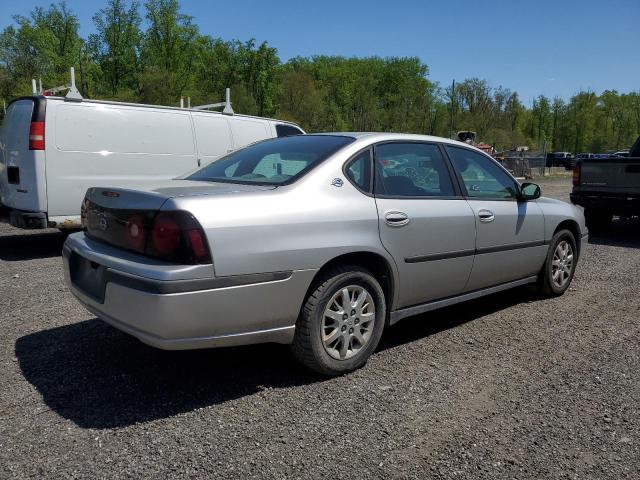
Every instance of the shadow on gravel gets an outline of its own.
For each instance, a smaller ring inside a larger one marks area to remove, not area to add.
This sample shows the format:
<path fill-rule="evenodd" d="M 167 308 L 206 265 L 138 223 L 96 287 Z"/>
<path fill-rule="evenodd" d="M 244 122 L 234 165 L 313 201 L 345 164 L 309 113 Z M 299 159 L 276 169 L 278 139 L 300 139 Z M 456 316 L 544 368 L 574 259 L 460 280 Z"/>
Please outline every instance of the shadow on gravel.
<path fill-rule="evenodd" d="M 167 417 L 251 395 L 266 388 L 283 388 L 324 381 L 325 379 L 306 370 L 294 360 L 284 345 L 261 345 L 221 349 L 169 352 L 148 347 L 98 320 L 94 319 L 25 336 L 17 340 L 15 348 L 18 361 L 25 378 L 39 391 L 48 407 L 83 428 L 114 428 Z M 451 328 L 521 302 L 535 300 L 536 295 L 523 288 L 408 319 L 388 329 L 383 337 L 379 350 L 396 347 Z"/>
<path fill-rule="evenodd" d="M 614 220 L 608 230 L 601 232 L 591 232 L 589 238 L 589 243 L 592 244 L 614 246 L 630 248 L 640 248 L 640 218 L 634 218 L 626 221 L 618 220 Z"/>
<path fill-rule="evenodd" d="M 11 261 L 19 261 L 60 256 L 62 252 L 62 247 L 66 238 L 65 234 L 61 232 L 44 232 L 42 233 L 26 234 L 6 235 L 0 236 L 0 260 Z"/>

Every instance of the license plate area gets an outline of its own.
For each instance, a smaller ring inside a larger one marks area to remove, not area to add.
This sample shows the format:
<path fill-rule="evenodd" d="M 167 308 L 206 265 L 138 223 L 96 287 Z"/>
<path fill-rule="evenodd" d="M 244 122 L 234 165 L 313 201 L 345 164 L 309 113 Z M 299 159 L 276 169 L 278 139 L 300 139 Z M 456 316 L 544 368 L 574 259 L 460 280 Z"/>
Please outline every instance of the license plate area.
<path fill-rule="evenodd" d="M 72 252 L 69 259 L 69 271 L 71 281 L 75 287 L 89 297 L 100 303 L 104 303 L 105 285 L 105 276 L 106 268 L 81 256 L 74 252 Z"/>

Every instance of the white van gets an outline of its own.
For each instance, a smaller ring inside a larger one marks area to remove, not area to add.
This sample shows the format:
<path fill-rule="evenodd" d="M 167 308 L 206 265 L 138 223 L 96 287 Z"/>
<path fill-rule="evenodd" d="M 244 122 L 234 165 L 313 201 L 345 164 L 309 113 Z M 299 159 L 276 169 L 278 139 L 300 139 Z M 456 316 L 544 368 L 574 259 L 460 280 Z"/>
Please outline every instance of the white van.
<path fill-rule="evenodd" d="M 74 229 L 80 227 L 80 207 L 87 188 L 101 184 L 124 187 L 142 182 L 173 178 L 257 140 L 305 133 L 297 125 L 277 120 L 241 115 L 228 115 L 211 111 L 92 100 L 71 100 L 60 97 L 31 96 L 16 99 L 8 106 L 0 134 L 0 206 L 9 211 L 9 220 L 12 225 L 22 228 L 47 228 Z"/>

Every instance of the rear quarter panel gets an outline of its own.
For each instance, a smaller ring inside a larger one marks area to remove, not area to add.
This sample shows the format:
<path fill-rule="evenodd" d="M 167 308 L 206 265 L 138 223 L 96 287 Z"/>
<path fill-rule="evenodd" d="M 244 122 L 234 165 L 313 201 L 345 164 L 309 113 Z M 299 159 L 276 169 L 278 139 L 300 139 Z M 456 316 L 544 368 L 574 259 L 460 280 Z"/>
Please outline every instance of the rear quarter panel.
<path fill-rule="evenodd" d="M 317 269 L 333 258 L 352 251 L 380 251 L 377 218 L 377 212 L 374 200 L 345 185 L 333 190 L 310 192 L 302 188 L 280 188 L 273 191 L 245 195 L 214 198 L 209 197 L 174 199 L 165 204 L 164 209 L 184 209 L 194 214 L 205 230 L 211 247 L 216 276 L 235 275 L 290 270 Z"/>
<path fill-rule="evenodd" d="M 378 228 L 378 215 L 374 198 L 361 193 L 343 176 L 342 165 L 348 157 L 348 151 L 345 157 L 319 166 L 294 185 L 249 194 L 174 198 L 164 204 L 163 209 L 182 209 L 193 213 L 205 230 L 212 249 L 215 276 L 222 276 L 293 270 L 318 269 L 331 260 L 343 254 L 355 252 L 374 252 L 386 259 L 397 278 L 397 270 L 391 257 L 381 244 Z M 334 178 L 341 178 L 344 184 L 340 187 L 331 185 Z"/>

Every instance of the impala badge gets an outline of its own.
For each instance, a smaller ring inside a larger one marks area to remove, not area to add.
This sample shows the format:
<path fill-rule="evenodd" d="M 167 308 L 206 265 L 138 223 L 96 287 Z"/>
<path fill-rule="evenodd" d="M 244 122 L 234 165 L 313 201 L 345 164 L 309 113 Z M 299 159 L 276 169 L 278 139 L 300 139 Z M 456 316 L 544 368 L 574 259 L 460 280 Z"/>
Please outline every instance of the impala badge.
<path fill-rule="evenodd" d="M 342 179 L 338 178 L 334 178 L 331 184 L 332 185 L 336 187 L 342 187 L 344 183 Z"/>

